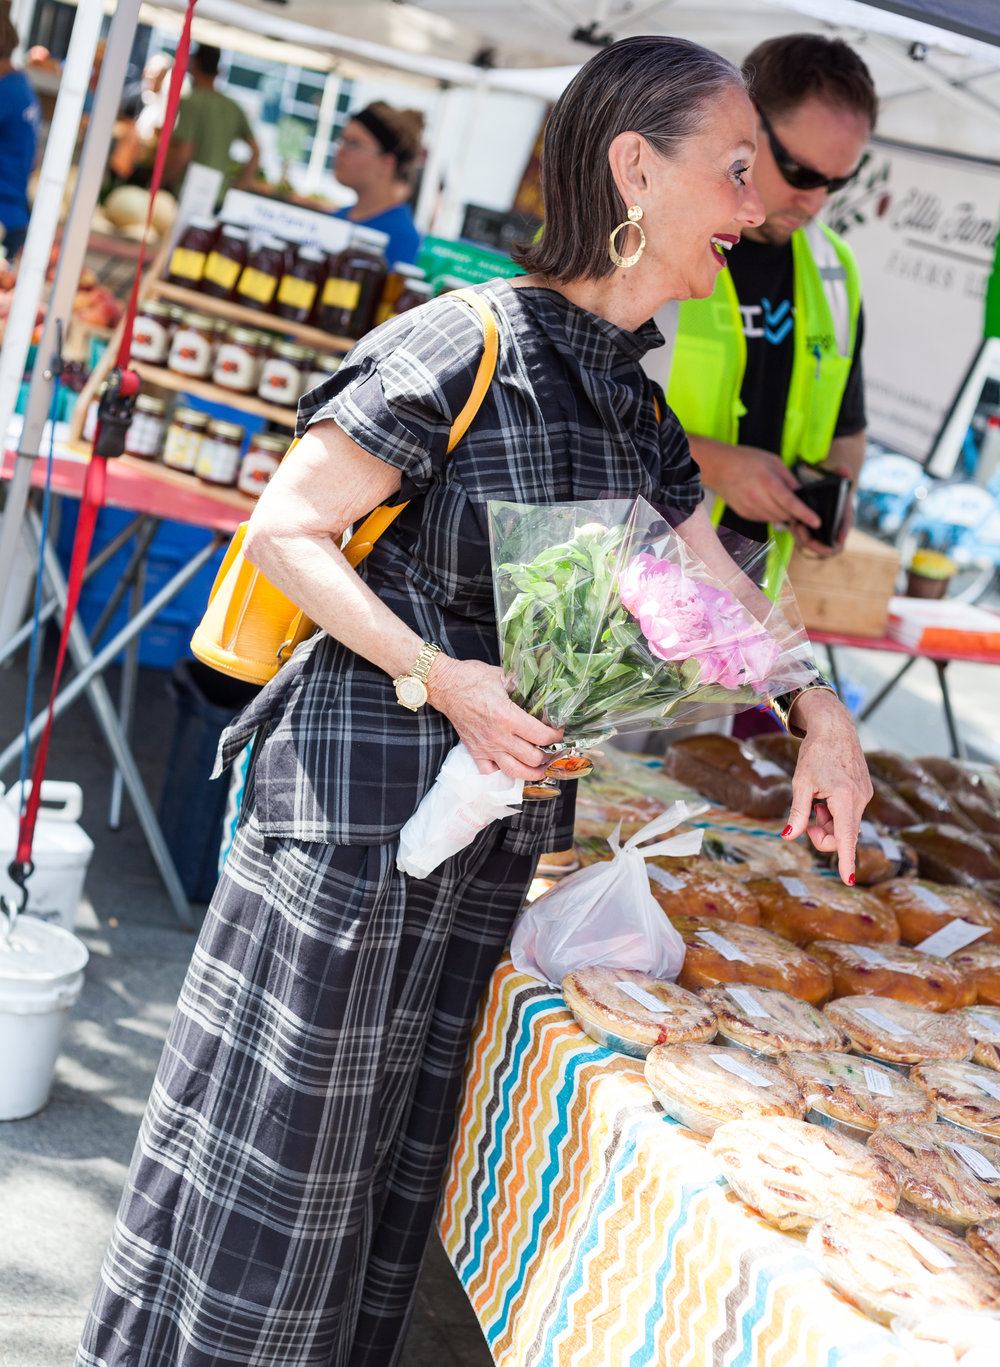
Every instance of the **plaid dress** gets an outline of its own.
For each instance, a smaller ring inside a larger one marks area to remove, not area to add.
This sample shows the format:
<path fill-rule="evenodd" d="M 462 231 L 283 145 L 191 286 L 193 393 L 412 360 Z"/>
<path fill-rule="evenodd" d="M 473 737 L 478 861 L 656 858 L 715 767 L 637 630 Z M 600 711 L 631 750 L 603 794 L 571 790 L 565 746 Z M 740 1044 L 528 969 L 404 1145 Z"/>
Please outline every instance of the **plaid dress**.
<path fill-rule="evenodd" d="M 456 736 L 447 719 L 428 706 L 415 715 L 398 706 L 389 678 L 321 633 L 303 645 L 223 738 L 224 761 L 256 737 L 239 827 L 204 925 L 166 1043 L 77 1361 L 78 1367 L 388 1367 L 397 1362 L 439 1193 L 472 1017 L 526 892 L 539 851 L 568 843 L 573 799 L 533 806 L 488 828 L 424 881 L 396 872 L 397 833 L 432 783 Z M 661 338 L 652 323 L 631 334 L 547 291 L 494 282 L 481 288 L 501 330 L 497 373 L 475 422 L 448 459 L 444 453 L 451 421 L 469 394 L 483 344 L 477 319 L 464 305 L 442 298 L 391 321 L 359 343 L 334 377 L 304 399 L 299 426 L 332 418 L 360 445 L 401 470 L 401 498 L 412 500 L 361 567 L 365 578 L 398 615 L 454 656 L 498 661 L 485 506 L 490 498 L 536 503 L 637 495 L 688 514 L 701 496 L 697 473 L 674 415 L 657 423 L 652 386 L 637 362 Z"/>

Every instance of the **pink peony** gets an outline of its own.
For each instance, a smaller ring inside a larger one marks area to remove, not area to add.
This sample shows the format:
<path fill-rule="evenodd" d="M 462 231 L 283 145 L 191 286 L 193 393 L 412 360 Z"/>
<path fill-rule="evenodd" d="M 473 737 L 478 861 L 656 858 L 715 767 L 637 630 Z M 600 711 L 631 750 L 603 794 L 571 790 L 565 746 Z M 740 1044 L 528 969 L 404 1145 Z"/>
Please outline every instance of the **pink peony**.
<path fill-rule="evenodd" d="M 643 552 L 631 560 L 618 579 L 622 604 L 637 619 L 653 656 L 673 663 L 690 659 L 698 661 L 701 685 L 717 684 L 733 690 L 749 683 L 760 693 L 780 653 L 777 644 L 761 626 L 751 620 L 737 600 L 725 589 L 713 588 L 685 575 L 681 567 Z"/>

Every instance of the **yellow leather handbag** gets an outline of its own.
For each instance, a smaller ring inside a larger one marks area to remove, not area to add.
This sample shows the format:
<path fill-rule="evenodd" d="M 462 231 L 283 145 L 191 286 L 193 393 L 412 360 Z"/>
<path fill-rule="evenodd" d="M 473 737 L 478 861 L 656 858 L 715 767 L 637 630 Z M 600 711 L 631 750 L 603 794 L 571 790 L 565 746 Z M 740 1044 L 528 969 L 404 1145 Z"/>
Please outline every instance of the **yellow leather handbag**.
<path fill-rule="evenodd" d="M 192 638 L 191 650 L 200 661 L 221 672 L 253 684 L 265 684 L 289 657 L 297 645 L 315 631 L 315 624 L 259 571 L 244 558 L 242 550 L 247 524 L 243 522 L 234 534 L 212 588 L 207 609 Z M 460 290 L 453 294 L 474 309 L 482 323 L 485 346 L 469 399 L 455 419 L 446 449 L 450 453 L 468 429 L 492 380 L 498 353 L 498 332 L 493 314 L 481 298 L 472 291 Z M 356 530 L 342 551 L 353 568 L 370 552 L 377 540 L 408 504 L 377 507 Z"/>

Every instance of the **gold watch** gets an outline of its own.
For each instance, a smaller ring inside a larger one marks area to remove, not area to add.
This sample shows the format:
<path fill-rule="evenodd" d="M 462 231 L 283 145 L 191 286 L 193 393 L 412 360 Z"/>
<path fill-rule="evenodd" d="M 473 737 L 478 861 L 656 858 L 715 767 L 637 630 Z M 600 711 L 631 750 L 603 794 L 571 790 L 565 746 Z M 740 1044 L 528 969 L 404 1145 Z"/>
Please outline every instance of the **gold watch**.
<path fill-rule="evenodd" d="M 436 644 L 425 642 L 422 647 L 410 671 L 392 680 L 398 702 L 412 712 L 417 712 L 428 700 L 427 679 L 432 664 L 437 654 L 441 653 L 441 647 Z"/>

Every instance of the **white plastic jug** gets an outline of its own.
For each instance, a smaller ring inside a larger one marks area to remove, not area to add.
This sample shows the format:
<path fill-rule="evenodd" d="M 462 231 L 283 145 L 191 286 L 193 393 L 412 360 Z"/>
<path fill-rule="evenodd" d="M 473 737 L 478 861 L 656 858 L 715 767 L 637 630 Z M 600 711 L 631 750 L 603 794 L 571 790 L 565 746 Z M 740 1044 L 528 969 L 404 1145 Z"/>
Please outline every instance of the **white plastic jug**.
<path fill-rule="evenodd" d="M 94 844 L 78 824 L 84 802 L 80 785 L 70 781 L 43 780 L 41 803 L 32 852 L 34 871 L 27 881 L 29 914 L 72 931 Z M 20 892 L 8 877 L 7 868 L 16 853 L 21 784 L 16 784 L 6 794 L 0 784 L 0 893 L 19 904 Z"/>

